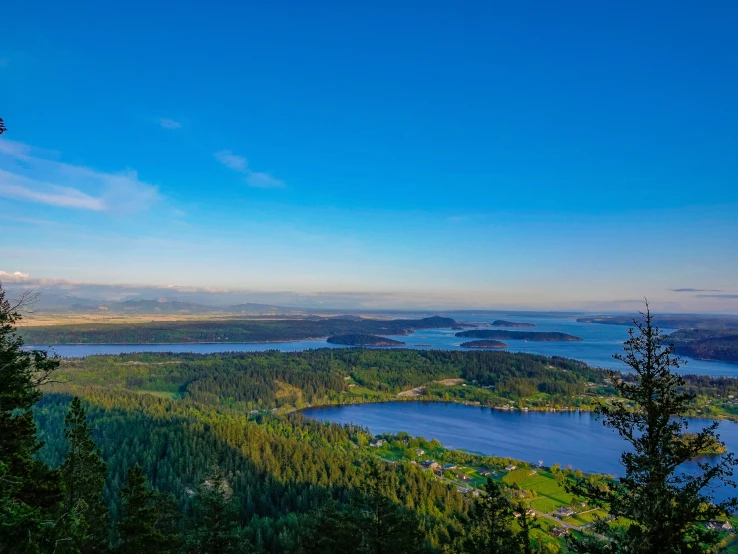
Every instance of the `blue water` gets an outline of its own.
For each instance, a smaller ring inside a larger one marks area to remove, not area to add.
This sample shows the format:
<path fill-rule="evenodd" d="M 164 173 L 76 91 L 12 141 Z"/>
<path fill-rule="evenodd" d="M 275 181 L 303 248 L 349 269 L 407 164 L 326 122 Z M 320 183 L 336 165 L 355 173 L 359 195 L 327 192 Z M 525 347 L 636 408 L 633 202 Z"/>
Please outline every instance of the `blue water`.
<path fill-rule="evenodd" d="M 586 323 L 578 323 L 575 316 L 520 316 L 500 313 L 475 315 L 460 314 L 445 314 L 459 321 L 479 324 L 490 323 L 496 319 L 505 319 L 536 324 L 536 328 L 520 330 L 535 331 L 555 331 L 567 333 L 585 339 L 577 342 L 529 342 L 518 340 L 505 340 L 509 351 L 533 353 L 551 356 L 561 356 L 581 360 L 592 366 L 622 370 L 623 365 L 612 357 L 613 353 L 622 352 L 622 342 L 628 338 L 628 328 L 623 326 Z M 307 340 L 301 341 L 274 343 L 169 344 L 111 345 L 57 345 L 51 348 L 62 357 L 81 357 L 98 354 L 115 354 L 139 352 L 190 352 L 199 353 L 264 351 L 268 350 L 293 351 L 327 347 L 342 347 L 330 344 L 323 340 Z M 471 339 L 454 336 L 457 331 L 449 329 L 421 330 L 407 336 L 389 336 L 404 343 L 410 348 L 461 350 L 460 344 Z M 687 359 L 687 364 L 679 370 L 685 373 L 738 377 L 738 364 L 710 361 Z"/>
<path fill-rule="evenodd" d="M 626 444 L 614 431 L 606 427 L 590 412 L 531 412 L 505 411 L 450 403 L 424 402 L 392 402 L 388 403 L 313 408 L 302 411 L 306 416 L 338 423 L 353 423 L 370 429 L 373 434 L 407 432 L 414 436 L 437 440 L 447 448 L 461 449 L 494 456 L 506 457 L 536 463 L 540 460 L 547 466 L 558 464 L 591 473 L 622 475 L 623 469 L 619 461 Z M 718 432 L 730 452 L 738 453 L 738 423 L 723 421 Z M 689 431 L 699 430 L 711 422 L 692 418 L 689 422 Z M 715 491 L 720 500 L 734 493 L 732 489 L 720 487 Z M 684 466 L 687 473 L 697 468 L 696 463 L 692 462 Z"/>

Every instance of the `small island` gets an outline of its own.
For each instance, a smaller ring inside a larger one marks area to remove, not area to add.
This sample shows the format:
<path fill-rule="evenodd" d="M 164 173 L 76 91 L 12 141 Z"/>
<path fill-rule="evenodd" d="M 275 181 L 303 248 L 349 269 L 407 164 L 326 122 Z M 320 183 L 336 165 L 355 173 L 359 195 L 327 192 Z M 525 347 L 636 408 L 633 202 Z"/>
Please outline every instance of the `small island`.
<path fill-rule="evenodd" d="M 492 349 L 499 349 L 508 348 L 508 344 L 500 341 L 494 340 L 475 340 L 462 343 L 460 346 L 467 348 Z"/>
<path fill-rule="evenodd" d="M 368 334 L 344 334 L 328 337 L 327 343 L 354 346 L 401 346 L 406 344 L 403 342 L 380 336 Z"/>
<path fill-rule="evenodd" d="M 530 323 L 519 322 L 515 322 L 504 320 L 496 320 L 490 325 L 497 327 L 501 327 L 524 328 L 533 328 L 537 325 Z"/>
<path fill-rule="evenodd" d="M 470 330 L 456 333 L 455 336 L 460 337 L 476 338 L 480 339 L 513 340 L 541 341 L 545 342 L 562 341 L 579 341 L 583 340 L 582 338 L 559 332 L 530 332 L 518 331 L 496 330 Z"/>

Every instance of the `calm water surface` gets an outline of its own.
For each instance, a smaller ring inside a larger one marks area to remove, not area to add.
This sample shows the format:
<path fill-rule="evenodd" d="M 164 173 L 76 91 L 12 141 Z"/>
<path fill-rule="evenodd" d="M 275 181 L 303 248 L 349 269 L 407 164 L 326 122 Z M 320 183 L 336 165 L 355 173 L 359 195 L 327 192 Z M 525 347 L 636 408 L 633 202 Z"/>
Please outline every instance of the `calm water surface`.
<path fill-rule="evenodd" d="M 566 357 L 581 360 L 593 366 L 617 369 L 623 368 L 622 364 L 612 358 L 612 353 L 622 352 L 622 342 L 628 338 L 628 327 L 576 322 L 575 316 L 520 316 L 500 313 L 479 315 L 447 314 L 459 321 L 483 325 L 502 318 L 514 321 L 534 323 L 537 328 L 521 330 L 536 331 L 555 331 L 567 333 L 585 339 L 577 342 L 529 342 L 518 340 L 506 340 L 509 351 Z M 272 350 L 287 351 L 299 351 L 307 349 L 342 346 L 329 344 L 324 339 L 275 343 L 166 344 L 116 345 L 57 345 L 52 347 L 57 354 L 66 357 L 81 357 L 99 354 L 115 354 L 139 352 L 189 352 L 205 354 L 219 352 L 247 352 Z M 459 345 L 469 339 L 455 336 L 456 331 L 449 329 L 421 330 L 407 336 L 389 336 L 406 343 L 406 347 L 420 349 L 466 350 Z M 731 376 L 738 377 L 738 364 L 689 359 L 681 371 L 688 373 Z"/>
<path fill-rule="evenodd" d="M 448 403 L 426 402 L 391 402 L 391 403 L 338 406 L 308 409 L 303 412 L 308 417 L 339 423 L 351 423 L 367 427 L 375 434 L 404 432 L 429 439 L 436 439 L 447 448 L 462 449 L 484 454 L 512 458 L 535 463 L 541 460 L 547 465 L 559 464 L 563 467 L 569 466 L 586 472 L 622 475 L 623 468 L 618 461 L 626 443 L 613 431 L 605 426 L 590 413 L 565 412 L 558 413 L 506 411 Z M 720 424 L 719 433 L 730 452 L 738 453 L 738 424 L 725 421 Z M 688 426 L 691 431 L 698 430 L 710 422 L 693 418 Z M 730 490 L 720 489 L 718 498 L 729 496 Z M 687 470 L 697 469 L 693 463 Z"/>

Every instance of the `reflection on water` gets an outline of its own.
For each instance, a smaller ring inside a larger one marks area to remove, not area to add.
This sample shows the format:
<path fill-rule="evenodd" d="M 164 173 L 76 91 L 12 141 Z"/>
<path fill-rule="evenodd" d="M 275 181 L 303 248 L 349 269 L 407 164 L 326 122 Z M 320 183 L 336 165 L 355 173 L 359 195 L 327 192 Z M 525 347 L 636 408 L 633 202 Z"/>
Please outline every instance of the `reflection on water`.
<path fill-rule="evenodd" d="M 462 449 L 493 456 L 508 457 L 525 461 L 543 460 L 545 465 L 560 464 L 563 468 L 568 466 L 588 472 L 620 475 L 623 469 L 618 460 L 626 444 L 618 435 L 589 412 L 533 412 L 507 411 L 449 403 L 427 402 L 391 402 L 387 403 L 314 408 L 303 411 L 306 416 L 338 423 L 353 423 L 370 429 L 374 434 L 406 432 L 412 435 L 438 440 L 448 448 Z M 729 452 L 738 452 L 738 423 L 725 421 L 720 424 L 719 433 Z M 688 422 L 690 431 L 699 430 L 710 422 L 706 420 L 693 419 Z M 687 472 L 696 468 L 696 464 L 690 462 L 685 468 Z M 717 497 L 727 496 L 730 491 L 721 490 Z"/>

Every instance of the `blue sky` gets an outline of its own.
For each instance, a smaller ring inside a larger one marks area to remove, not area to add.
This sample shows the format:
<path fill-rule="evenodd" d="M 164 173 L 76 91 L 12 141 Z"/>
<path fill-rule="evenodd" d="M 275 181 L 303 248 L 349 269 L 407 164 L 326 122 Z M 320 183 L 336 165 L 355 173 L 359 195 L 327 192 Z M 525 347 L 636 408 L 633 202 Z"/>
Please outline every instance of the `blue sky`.
<path fill-rule="evenodd" d="M 0 143 L 0 277 L 17 272 L 38 279 L 110 284 L 163 285 L 273 291 L 389 294 L 440 306 L 626 309 L 645 295 L 667 310 L 738 311 L 738 5 L 734 2 L 519 2 L 130 2 L 113 4 L 10 1 L 3 6 L 3 39 L 0 45 L 0 114 L 8 128 Z"/>

